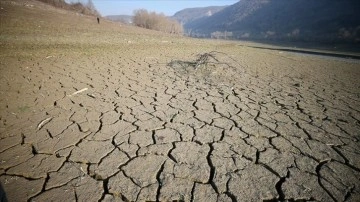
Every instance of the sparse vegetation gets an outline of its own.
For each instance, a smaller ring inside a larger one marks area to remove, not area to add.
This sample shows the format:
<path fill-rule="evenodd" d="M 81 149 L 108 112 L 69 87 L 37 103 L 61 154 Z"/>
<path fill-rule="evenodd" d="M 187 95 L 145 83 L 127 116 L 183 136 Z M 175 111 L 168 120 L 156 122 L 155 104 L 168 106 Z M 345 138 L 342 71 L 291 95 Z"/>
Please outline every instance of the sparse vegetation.
<path fill-rule="evenodd" d="M 149 12 L 145 9 L 141 9 L 134 11 L 133 23 L 137 26 L 144 28 L 149 29 L 160 31 L 173 34 L 181 34 L 183 33 L 183 29 L 181 24 L 175 20 L 173 20 L 168 18 L 163 14 L 159 14 L 155 12 Z"/>
<path fill-rule="evenodd" d="M 70 3 L 65 2 L 65 0 L 39 0 L 39 1 L 52 5 L 56 7 L 74 11 L 82 14 L 89 15 L 99 16 L 100 15 L 93 3 L 92 0 L 88 0 L 86 3 L 78 1 L 74 1 Z"/>

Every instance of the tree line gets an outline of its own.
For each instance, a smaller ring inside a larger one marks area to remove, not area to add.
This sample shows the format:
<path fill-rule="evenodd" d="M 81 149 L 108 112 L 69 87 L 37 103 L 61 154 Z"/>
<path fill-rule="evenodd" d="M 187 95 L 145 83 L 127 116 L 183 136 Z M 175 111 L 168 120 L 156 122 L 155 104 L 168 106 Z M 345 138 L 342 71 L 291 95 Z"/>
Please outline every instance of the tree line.
<path fill-rule="evenodd" d="M 86 0 L 88 1 L 82 0 L 69 0 L 70 3 L 68 3 L 64 0 L 38 0 L 40 1 L 51 5 L 55 7 L 61 8 L 63 9 L 72 10 L 79 13 L 87 15 L 100 16 L 99 12 L 97 10 L 94 5 L 92 0 Z"/>
<path fill-rule="evenodd" d="M 181 24 L 175 20 L 171 19 L 170 19 L 163 14 L 161 13 L 159 14 L 155 12 L 149 12 L 145 9 L 140 9 L 134 11 L 133 23 L 137 26 L 144 28 L 149 29 L 160 31 L 173 34 L 182 34 L 183 32 L 183 28 Z"/>

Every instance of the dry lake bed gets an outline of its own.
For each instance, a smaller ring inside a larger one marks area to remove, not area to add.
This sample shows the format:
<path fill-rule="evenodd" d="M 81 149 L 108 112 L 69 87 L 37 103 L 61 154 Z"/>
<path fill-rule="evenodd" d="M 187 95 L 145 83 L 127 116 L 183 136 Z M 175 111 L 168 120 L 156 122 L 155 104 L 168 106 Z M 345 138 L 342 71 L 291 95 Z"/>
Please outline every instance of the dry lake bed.
<path fill-rule="evenodd" d="M 252 47 L 261 45 L 235 41 L 203 40 L 169 35 L 105 21 L 98 25 L 95 18 L 83 16 L 50 7 L 35 1 L 0 1 L 0 181 L 9 201 L 354 201 L 360 201 L 360 60 L 307 55 Z"/>

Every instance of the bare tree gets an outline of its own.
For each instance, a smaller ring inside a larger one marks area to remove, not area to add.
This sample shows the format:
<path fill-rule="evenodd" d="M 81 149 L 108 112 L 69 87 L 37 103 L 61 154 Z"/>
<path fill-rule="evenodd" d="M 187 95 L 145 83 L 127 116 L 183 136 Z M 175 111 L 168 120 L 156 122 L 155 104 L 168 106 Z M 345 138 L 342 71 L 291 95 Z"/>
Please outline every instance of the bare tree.
<path fill-rule="evenodd" d="M 137 26 L 142 27 L 147 29 L 151 29 L 168 33 L 178 34 L 182 34 L 183 30 L 182 25 L 178 22 L 174 20 L 168 19 L 165 15 L 161 13 L 159 14 L 155 12 L 149 12 L 145 9 L 140 9 L 134 11 L 133 23 Z"/>
<path fill-rule="evenodd" d="M 97 15 L 99 16 L 100 15 L 95 6 L 92 0 L 88 0 L 88 1 L 85 6 L 92 12 Z"/>
<path fill-rule="evenodd" d="M 93 3 L 92 0 L 88 0 L 87 4 L 86 2 L 85 4 L 84 1 L 76 0 L 67 0 L 69 1 L 61 0 L 38 0 L 43 2 L 54 6 L 57 7 L 69 10 L 71 10 L 84 14 L 89 15 L 93 15 L 98 16 L 100 15 Z"/>

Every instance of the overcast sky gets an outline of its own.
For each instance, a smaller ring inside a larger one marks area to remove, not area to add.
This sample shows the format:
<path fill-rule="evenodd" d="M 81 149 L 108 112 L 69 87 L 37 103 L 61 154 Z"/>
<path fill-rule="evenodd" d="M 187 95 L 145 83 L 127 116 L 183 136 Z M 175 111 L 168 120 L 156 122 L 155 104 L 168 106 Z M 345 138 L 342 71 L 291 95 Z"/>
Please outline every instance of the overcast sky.
<path fill-rule="evenodd" d="M 143 8 L 149 11 L 154 11 L 158 13 L 163 13 L 168 16 L 171 16 L 177 12 L 185 8 L 202 7 L 212 6 L 227 5 L 232 5 L 240 0 L 92 0 L 95 6 L 102 16 L 111 15 L 132 15 L 134 10 Z M 87 2 L 87 0 L 84 1 Z"/>

